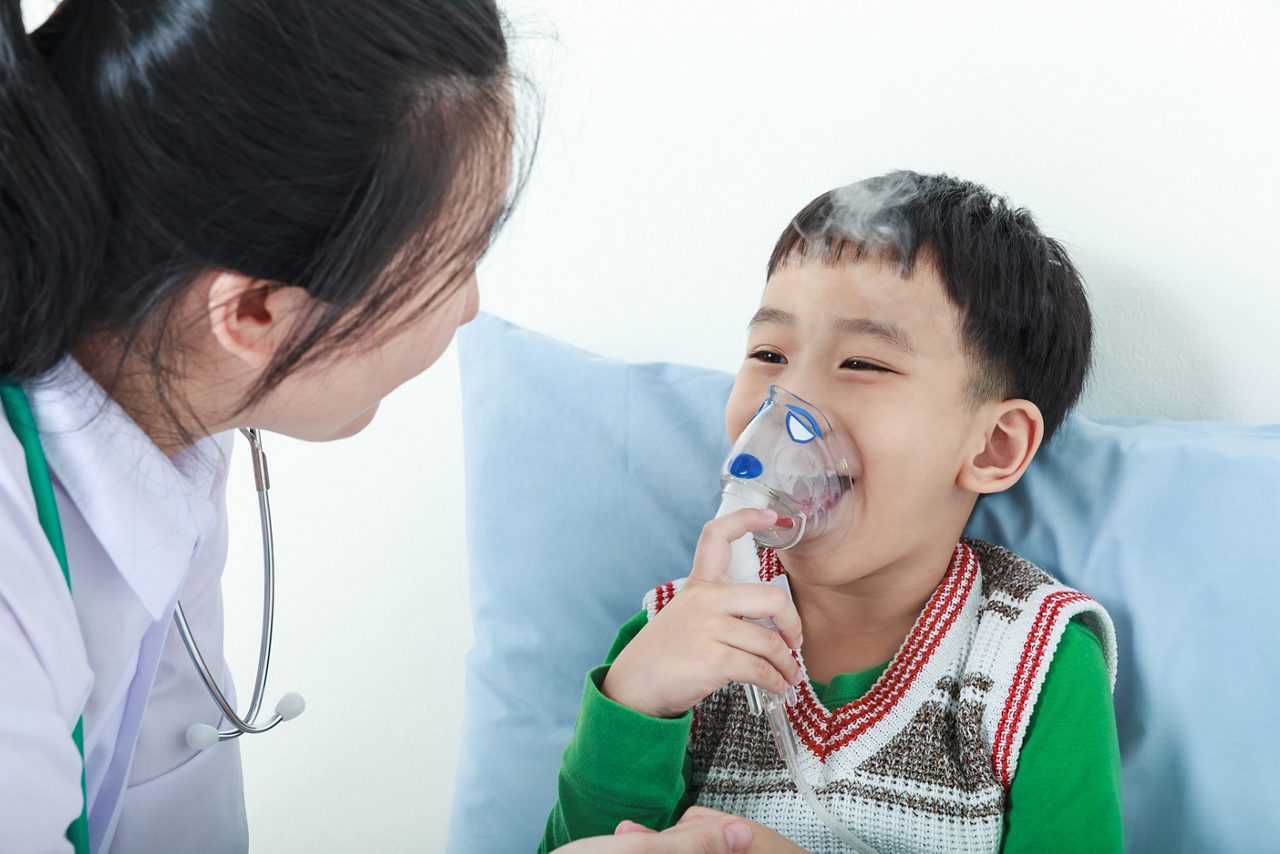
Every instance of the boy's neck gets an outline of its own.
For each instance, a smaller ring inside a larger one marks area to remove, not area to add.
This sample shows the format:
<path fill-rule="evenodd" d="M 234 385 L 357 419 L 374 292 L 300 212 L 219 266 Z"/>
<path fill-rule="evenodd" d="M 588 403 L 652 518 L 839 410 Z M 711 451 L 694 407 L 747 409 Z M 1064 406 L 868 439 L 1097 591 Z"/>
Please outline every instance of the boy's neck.
<path fill-rule="evenodd" d="M 847 584 L 837 587 L 806 584 L 796 579 L 805 575 L 801 566 L 788 573 L 793 597 L 802 622 L 804 639 L 803 652 L 806 667 L 811 680 L 827 683 L 838 674 L 858 672 L 884 664 L 896 653 L 950 565 L 957 537 L 945 546 L 932 546 L 892 564 L 877 569 Z"/>

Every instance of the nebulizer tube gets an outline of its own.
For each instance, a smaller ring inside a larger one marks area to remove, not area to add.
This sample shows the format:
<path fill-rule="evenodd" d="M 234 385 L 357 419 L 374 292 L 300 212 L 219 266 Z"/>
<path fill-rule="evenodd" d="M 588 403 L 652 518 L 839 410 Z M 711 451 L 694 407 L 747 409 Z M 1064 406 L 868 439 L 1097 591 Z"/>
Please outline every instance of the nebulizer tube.
<path fill-rule="evenodd" d="M 770 386 L 766 400 L 733 446 L 721 471 L 722 501 L 717 517 L 745 508 L 770 509 L 778 515 L 773 527 L 742 537 L 731 544 L 729 576 L 734 583 L 761 583 L 757 545 L 782 551 L 840 525 L 849 510 L 844 498 L 851 485 L 847 460 L 828 420 L 811 404 L 777 386 Z M 824 824 L 853 851 L 863 854 L 876 852 L 823 806 L 803 772 L 800 746 L 788 719 L 787 705 L 796 703 L 794 687 L 784 697 L 750 684 L 743 685 L 750 713 L 766 717 L 777 747 L 799 794 Z M 756 620 L 772 630 L 771 620 Z"/>

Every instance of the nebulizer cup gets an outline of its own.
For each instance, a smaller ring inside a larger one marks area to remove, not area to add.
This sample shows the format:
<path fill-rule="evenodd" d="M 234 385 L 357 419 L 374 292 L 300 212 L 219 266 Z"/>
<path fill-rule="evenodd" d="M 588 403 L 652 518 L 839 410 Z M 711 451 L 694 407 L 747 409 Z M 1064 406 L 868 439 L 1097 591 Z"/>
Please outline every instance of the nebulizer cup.
<path fill-rule="evenodd" d="M 735 442 L 721 470 L 721 482 L 724 500 L 736 506 L 775 510 L 779 521 L 769 529 L 755 533 L 752 539 L 761 546 L 777 550 L 790 549 L 804 540 L 811 541 L 848 520 L 844 497 L 851 485 L 845 443 L 817 407 L 775 384 L 770 386 L 763 404 Z"/>
<path fill-rule="evenodd" d="M 781 551 L 847 530 L 852 521 L 851 478 L 846 443 L 816 406 L 778 386 L 770 386 L 765 400 L 730 450 L 721 471 L 722 501 L 717 517 L 745 508 L 774 510 L 778 517 L 773 527 L 744 536 L 731 544 L 729 578 L 734 583 L 761 582 L 757 546 Z M 819 801 L 801 768 L 801 747 L 788 720 L 787 705 L 797 702 L 793 688 L 783 697 L 753 685 L 744 685 L 749 711 L 767 718 L 780 754 L 799 793 L 824 824 L 854 851 L 874 854 L 874 850 L 855 835 Z M 759 620 L 762 625 L 774 628 L 769 620 Z"/>

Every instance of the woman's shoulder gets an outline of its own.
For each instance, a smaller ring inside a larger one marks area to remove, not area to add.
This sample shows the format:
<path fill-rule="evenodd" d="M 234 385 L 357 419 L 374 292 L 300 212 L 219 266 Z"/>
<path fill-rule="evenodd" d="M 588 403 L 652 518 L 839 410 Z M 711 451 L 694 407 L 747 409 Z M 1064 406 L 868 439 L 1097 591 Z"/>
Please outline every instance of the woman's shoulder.
<path fill-rule="evenodd" d="M 65 577 L 41 526 L 27 471 L 25 453 L 7 420 L 0 420 L 0 556 L 0 660 L 5 661 L 3 694 L 33 698 L 50 695 L 60 714 L 74 722 L 92 679 L 77 618 Z"/>
<path fill-rule="evenodd" d="M 18 569 L 15 565 L 37 560 L 47 551 L 49 560 L 53 558 L 39 521 L 34 494 L 28 473 L 25 450 L 7 419 L 0 419 L 0 552 L 5 558 L 0 565 L 0 577 Z"/>

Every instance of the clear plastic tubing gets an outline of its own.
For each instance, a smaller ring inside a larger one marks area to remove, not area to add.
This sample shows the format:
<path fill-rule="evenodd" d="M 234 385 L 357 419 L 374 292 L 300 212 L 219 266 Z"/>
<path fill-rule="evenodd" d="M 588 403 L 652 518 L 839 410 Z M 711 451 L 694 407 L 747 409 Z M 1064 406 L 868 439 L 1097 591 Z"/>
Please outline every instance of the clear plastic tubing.
<path fill-rule="evenodd" d="M 743 684 L 747 703 L 752 714 L 764 715 L 770 726 L 777 747 L 797 791 L 823 823 L 851 850 L 863 854 L 876 854 L 875 849 L 864 842 L 838 819 L 822 804 L 805 776 L 800 761 L 800 745 L 790 724 L 786 708 L 789 700 L 792 704 L 797 700 L 793 688 L 788 689 L 788 697 L 783 697 L 750 684 Z M 760 583 L 757 548 L 753 535 L 749 534 L 732 543 L 729 572 L 730 580 L 735 583 Z M 763 509 L 761 503 L 754 503 L 739 495 L 725 493 L 717 517 L 745 508 Z M 775 628 L 769 620 L 755 620 L 771 629 Z"/>
<path fill-rule="evenodd" d="M 732 447 L 721 471 L 723 498 L 716 518 L 744 508 L 773 509 L 779 518 L 769 529 L 745 535 L 732 543 L 728 576 L 733 583 L 761 583 L 757 545 L 783 550 L 848 523 L 848 490 L 852 488 L 847 453 L 829 420 L 815 406 L 778 386 L 770 386 L 765 400 Z M 785 698 L 752 685 L 744 685 L 749 711 L 766 717 L 781 755 L 798 792 L 824 824 L 852 850 L 861 854 L 875 854 L 874 850 L 853 833 L 820 802 L 803 772 L 801 746 L 788 720 L 787 705 L 797 702 L 795 689 L 789 687 Z M 754 620 L 769 629 L 776 630 L 770 620 Z"/>

